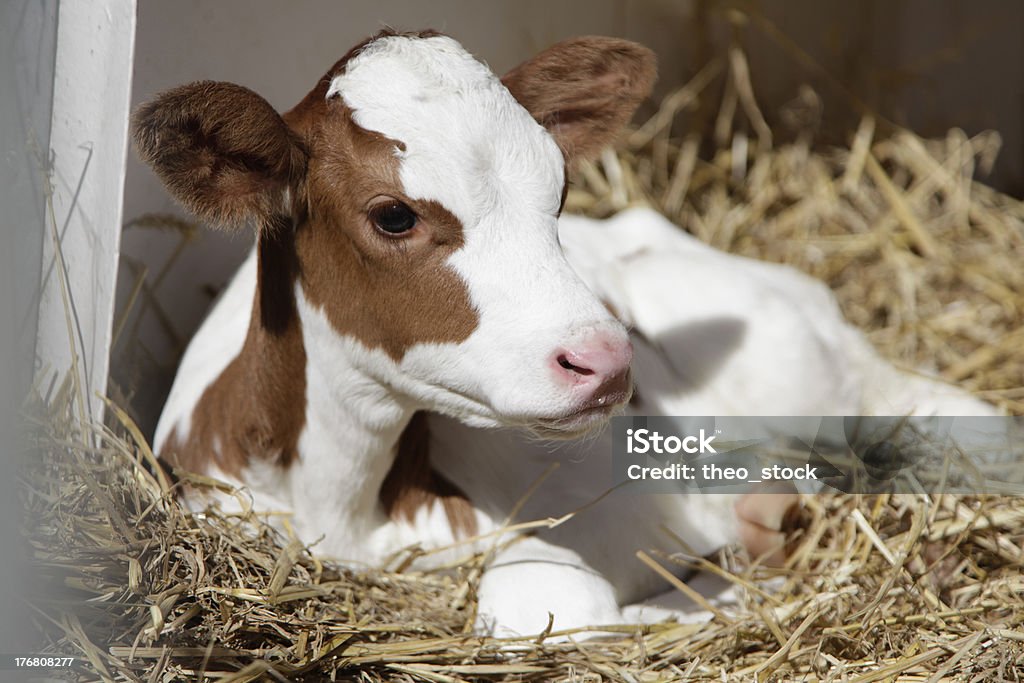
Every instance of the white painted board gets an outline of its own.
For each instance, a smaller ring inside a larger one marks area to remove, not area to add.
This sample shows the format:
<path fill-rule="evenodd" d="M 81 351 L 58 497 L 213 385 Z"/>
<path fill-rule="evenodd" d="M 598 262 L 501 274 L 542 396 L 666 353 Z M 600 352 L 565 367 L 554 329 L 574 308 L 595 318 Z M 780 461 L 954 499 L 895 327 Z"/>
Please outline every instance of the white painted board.
<path fill-rule="evenodd" d="M 102 402 L 95 397 L 106 389 L 114 298 L 120 241 L 136 19 L 136 0 L 62 0 L 59 9 L 52 120 L 50 137 L 52 198 L 53 211 L 44 236 L 38 338 L 36 348 L 38 367 L 50 376 L 63 377 L 77 359 L 83 398 L 91 415 L 102 415 Z"/>

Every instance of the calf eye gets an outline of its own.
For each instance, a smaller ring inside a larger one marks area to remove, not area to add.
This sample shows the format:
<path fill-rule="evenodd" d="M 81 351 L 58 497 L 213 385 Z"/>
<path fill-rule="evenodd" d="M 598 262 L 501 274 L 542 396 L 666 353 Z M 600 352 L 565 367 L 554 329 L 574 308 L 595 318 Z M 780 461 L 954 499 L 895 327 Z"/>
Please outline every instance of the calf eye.
<path fill-rule="evenodd" d="M 409 231 L 416 225 L 417 217 L 411 208 L 398 200 L 385 203 L 369 208 L 368 215 L 371 222 L 378 230 L 390 235 L 398 235 Z"/>

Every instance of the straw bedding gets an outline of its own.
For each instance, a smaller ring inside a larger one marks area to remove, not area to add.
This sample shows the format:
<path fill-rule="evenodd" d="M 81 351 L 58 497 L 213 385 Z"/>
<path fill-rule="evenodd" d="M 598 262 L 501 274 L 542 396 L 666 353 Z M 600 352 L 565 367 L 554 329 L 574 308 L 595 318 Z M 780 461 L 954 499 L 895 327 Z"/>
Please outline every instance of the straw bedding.
<path fill-rule="evenodd" d="M 815 496 L 806 501 L 786 569 L 752 567 L 726 550 L 714 562 L 681 554 L 670 538 L 636 562 L 637 572 L 678 563 L 722 574 L 737 585 L 741 603 L 699 625 L 629 626 L 597 639 L 499 641 L 471 635 L 479 558 L 431 575 L 411 572 L 402 556 L 386 571 L 354 572 L 320 564 L 313 552 L 279 536 L 252 516 L 189 515 L 181 509 L 139 431 L 118 408 L 110 426 L 93 425 L 76 414 L 73 384 L 27 407 L 33 464 L 25 471 L 26 534 L 32 550 L 34 620 L 52 649 L 79 657 L 73 673 L 82 680 L 170 681 L 174 680 L 541 681 L 769 680 L 848 681 L 1024 680 L 1024 497 Z M 712 65 L 664 102 L 659 112 L 596 164 L 583 168 L 569 197 L 569 209 L 604 216 L 637 201 L 652 204 L 696 236 L 729 251 L 794 265 L 830 283 L 847 314 L 894 363 L 933 370 L 1017 414 L 1024 414 L 1024 205 L 973 180 L 975 171 L 990 164 L 999 140 L 993 133 L 970 138 L 954 130 L 943 140 L 925 141 L 904 130 L 876 137 L 874 119 L 867 115 L 847 147 L 820 149 L 811 144 L 816 97 L 808 91 L 782 116 L 792 122 L 792 140 L 781 145 L 756 106 L 742 53 L 734 48 L 720 67 Z M 724 93 L 711 133 L 690 120 L 692 111 L 715 82 Z"/>

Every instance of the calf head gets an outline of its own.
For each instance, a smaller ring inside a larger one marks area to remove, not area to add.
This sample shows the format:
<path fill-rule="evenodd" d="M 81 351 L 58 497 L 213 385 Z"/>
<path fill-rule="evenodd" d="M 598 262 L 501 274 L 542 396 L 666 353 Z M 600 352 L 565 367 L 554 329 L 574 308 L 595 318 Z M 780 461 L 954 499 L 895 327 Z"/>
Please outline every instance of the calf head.
<path fill-rule="evenodd" d="M 294 317 L 301 323 L 309 364 L 346 363 L 409 398 L 411 407 L 438 410 L 478 426 L 521 425 L 550 434 L 573 434 L 599 423 L 629 396 L 631 348 L 626 333 L 571 270 L 559 247 L 556 222 L 565 199 L 567 166 L 596 154 L 627 121 L 654 81 L 654 58 L 647 49 L 620 39 L 588 37 L 558 43 L 499 79 L 449 37 L 429 32 L 417 34 L 382 33 L 349 51 L 296 107 L 281 116 L 259 95 L 237 85 L 202 81 L 164 93 L 138 110 L 134 124 L 136 145 L 174 195 L 200 217 L 220 225 L 255 224 L 260 248 L 259 294 L 253 323 L 272 333 Z"/>

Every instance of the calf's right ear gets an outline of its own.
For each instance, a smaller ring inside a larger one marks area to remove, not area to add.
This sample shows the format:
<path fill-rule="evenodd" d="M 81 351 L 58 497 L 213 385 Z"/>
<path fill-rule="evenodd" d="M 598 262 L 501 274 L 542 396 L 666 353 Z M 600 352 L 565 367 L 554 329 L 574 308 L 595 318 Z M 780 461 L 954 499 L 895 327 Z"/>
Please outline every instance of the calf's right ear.
<path fill-rule="evenodd" d="M 563 41 L 550 47 L 512 70 L 501 79 L 503 83 L 522 106 L 551 133 L 569 162 L 595 158 L 603 147 L 611 142 L 630 119 L 641 101 L 650 94 L 656 75 L 656 59 L 653 52 L 639 44 L 616 38 L 597 36 L 584 36 Z"/>
<path fill-rule="evenodd" d="M 230 83 L 205 81 L 178 87 L 163 93 L 137 109 L 133 117 L 132 133 L 140 157 L 153 168 L 171 194 L 200 218 L 222 227 L 233 227 L 251 220 L 261 224 L 274 213 L 288 210 L 284 205 L 288 190 L 300 182 L 305 172 L 307 156 L 301 141 L 266 100 L 250 90 Z"/>

